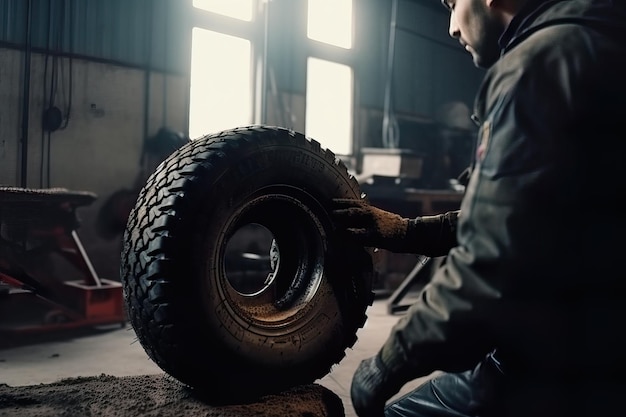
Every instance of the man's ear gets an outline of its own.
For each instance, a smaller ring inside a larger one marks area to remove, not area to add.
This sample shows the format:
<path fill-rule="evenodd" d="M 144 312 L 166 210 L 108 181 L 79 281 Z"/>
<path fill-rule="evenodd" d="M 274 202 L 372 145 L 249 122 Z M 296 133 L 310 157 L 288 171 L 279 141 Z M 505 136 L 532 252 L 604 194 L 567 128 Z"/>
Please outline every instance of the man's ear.
<path fill-rule="evenodd" d="M 496 12 L 500 14 L 504 20 L 508 23 L 519 10 L 527 0 L 485 0 L 487 7 L 491 10 Z"/>

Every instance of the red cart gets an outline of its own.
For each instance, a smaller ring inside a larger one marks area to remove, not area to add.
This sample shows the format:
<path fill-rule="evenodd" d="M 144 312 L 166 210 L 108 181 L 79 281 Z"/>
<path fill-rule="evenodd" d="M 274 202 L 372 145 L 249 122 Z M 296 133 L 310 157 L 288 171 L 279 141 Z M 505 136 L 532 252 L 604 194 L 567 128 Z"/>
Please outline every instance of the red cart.
<path fill-rule="evenodd" d="M 78 207 L 90 204 L 98 197 L 91 192 L 73 191 L 62 188 L 34 189 L 0 186 L 0 332 L 28 332 L 118 323 L 125 326 L 126 318 L 123 303 L 121 282 L 99 278 L 77 234 L 79 222 L 75 212 Z"/>

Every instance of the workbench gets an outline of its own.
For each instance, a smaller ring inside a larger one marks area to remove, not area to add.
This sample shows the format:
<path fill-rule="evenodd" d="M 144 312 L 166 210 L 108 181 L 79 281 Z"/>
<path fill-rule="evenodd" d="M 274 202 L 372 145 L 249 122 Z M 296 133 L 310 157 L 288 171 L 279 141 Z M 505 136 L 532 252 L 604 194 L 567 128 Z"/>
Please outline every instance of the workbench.
<path fill-rule="evenodd" d="M 361 187 L 364 192 L 371 203 L 380 208 L 392 211 L 407 217 L 412 217 L 445 213 L 447 211 L 455 210 L 459 209 L 464 193 L 462 190 L 445 189 L 426 189 L 402 186 L 402 182 L 400 180 L 398 185 L 393 183 L 389 184 L 370 184 L 364 183 Z"/>

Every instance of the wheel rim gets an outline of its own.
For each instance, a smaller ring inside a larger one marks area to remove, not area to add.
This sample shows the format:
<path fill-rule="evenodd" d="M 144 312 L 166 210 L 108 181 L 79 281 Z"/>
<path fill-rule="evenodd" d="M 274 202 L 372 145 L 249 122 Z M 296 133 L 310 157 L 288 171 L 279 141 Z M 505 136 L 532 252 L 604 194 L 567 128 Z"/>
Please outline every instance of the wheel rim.
<path fill-rule="evenodd" d="M 217 286 L 227 302 L 232 317 L 244 326 L 254 326 L 257 330 L 269 332 L 293 325 L 299 316 L 304 317 L 308 305 L 317 293 L 324 278 L 324 263 L 326 251 L 326 235 L 330 222 L 326 213 L 319 202 L 303 190 L 285 185 L 277 185 L 261 189 L 235 209 L 234 214 L 226 226 L 223 241 L 219 243 L 218 257 L 223 261 L 229 241 L 238 230 L 252 224 L 263 227 L 270 233 L 277 245 L 280 256 L 272 276 L 263 283 L 258 290 L 248 293 L 240 291 L 229 278 L 229 274 L 223 262 L 219 262 L 222 270 L 218 273 Z"/>

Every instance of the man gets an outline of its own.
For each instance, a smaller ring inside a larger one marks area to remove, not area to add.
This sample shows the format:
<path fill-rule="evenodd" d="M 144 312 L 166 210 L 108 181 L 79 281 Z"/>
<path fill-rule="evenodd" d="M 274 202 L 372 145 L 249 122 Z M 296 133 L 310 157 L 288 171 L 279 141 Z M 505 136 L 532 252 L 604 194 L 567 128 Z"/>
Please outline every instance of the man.
<path fill-rule="evenodd" d="M 626 13 L 621 0 L 447 0 L 446 6 L 450 11 L 450 32 L 472 56 L 475 64 L 488 69 L 474 104 L 479 127 L 476 158 L 458 218 L 457 241 L 416 302 L 399 321 L 376 356 L 363 361 L 356 370 L 351 389 L 352 401 L 358 416 L 597 416 L 626 415 L 621 399 L 626 389 L 626 332 L 622 331 L 626 315 L 626 280 L 619 264 L 625 253 L 626 217 L 621 201 L 626 192 L 626 139 L 622 127 L 626 112 Z M 366 245 L 397 250 L 420 251 L 426 244 L 412 245 L 405 240 L 420 240 L 420 221 L 404 219 L 361 202 L 341 202 L 335 213 L 337 227 Z M 445 372 L 399 400 L 385 405 L 407 382 L 437 370 Z"/>

